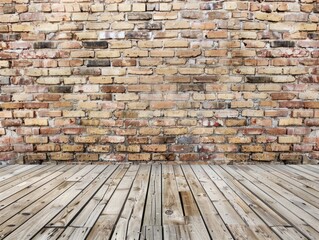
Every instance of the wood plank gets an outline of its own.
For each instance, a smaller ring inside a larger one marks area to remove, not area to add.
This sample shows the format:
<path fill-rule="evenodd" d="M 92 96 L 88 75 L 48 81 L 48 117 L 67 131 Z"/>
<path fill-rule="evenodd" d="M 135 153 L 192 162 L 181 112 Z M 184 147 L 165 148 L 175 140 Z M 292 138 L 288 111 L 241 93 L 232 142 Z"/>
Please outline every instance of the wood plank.
<path fill-rule="evenodd" d="M 231 187 L 234 192 L 243 199 L 248 206 L 269 226 L 287 226 L 290 224 L 280 216 L 261 200 L 257 197 L 250 190 L 246 188 L 238 181 L 222 168 L 223 167 L 211 165 L 211 167 L 215 173 L 219 175 L 221 179 Z M 206 167 L 207 166 L 203 166 L 203 167 L 207 173 Z M 215 175 L 210 175 L 211 179 Z"/>
<path fill-rule="evenodd" d="M 276 175 L 276 172 L 272 171 L 271 172 L 269 168 L 266 167 L 261 166 L 257 167 L 263 170 L 258 172 L 261 174 L 271 181 L 290 192 L 295 195 L 297 196 L 304 201 L 305 201 L 316 207 L 316 210 L 319 206 L 319 192 L 316 191 L 308 192 L 313 189 L 308 189 L 302 184 L 291 179 L 287 180 L 283 179 Z"/>
<path fill-rule="evenodd" d="M 180 239 L 178 235 L 173 235 L 177 233 L 175 233 L 175 227 L 180 230 L 188 230 L 184 228 L 180 228 L 175 225 L 185 225 L 185 221 L 181 201 L 179 195 L 176 181 L 174 173 L 173 166 L 171 165 L 162 165 L 162 181 L 163 185 L 162 194 L 162 213 L 163 223 L 164 235 L 164 239 L 170 238 L 173 239 Z M 170 230 L 174 230 L 174 232 L 170 233 Z M 176 238 L 171 237 L 176 236 Z"/>
<path fill-rule="evenodd" d="M 18 192 L 13 194 L 9 197 L 8 197 L 4 200 L 0 201 L 0 210 L 1 210 L 7 207 L 11 204 L 17 201 L 21 198 L 24 197 L 52 180 L 64 172 L 61 168 L 66 168 L 63 166 L 58 166 L 54 168 L 49 169 L 51 170 L 49 171 L 45 171 L 47 172 L 43 173 L 43 177 L 38 181 L 34 182 L 33 184 L 26 187 Z M 0 219 L 1 217 L 1 211 L 0 213 Z"/>
<path fill-rule="evenodd" d="M 262 169 L 276 176 L 277 177 L 282 179 L 290 183 L 304 191 L 318 198 L 319 198 L 319 191 L 316 190 L 308 186 L 301 182 L 296 180 L 291 177 L 289 177 L 282 172 L 276 168 L 274 168 L 271 166 L 262 166 Z"/>
<path fill-rule="evenodd" d="M 153 225 L 151 226 L 143 226 L 143 229 L 145 229 L 142 233 L 140 237 L 140 239 L 151 240 L 162 240 L 163 238 L 163 231 L 162 226 L 157 226 Z"/>
<path fill-rule="evenodd" d="M 104 169 L 98 177 L 91 183 L 89 188 L 87 188 L 79 195 L 75 198 L 67 205 L 66 205 L 64 209 L 50 221 L 46 227 L 64 227 L 69 225 L 70 223 L 77 215 L 87 203 L 96 193 L 105 182 L 111 175 L 115 170 L 118 167 L 114 165 L 111 165 Z"/>
<path fill-rule="evenodd" d="M 319 184 L 316 182 L 318 179 L 318 177 L 311 174 L 305 172 L 299 169 L 294 168 L 293 165 L 288 165 L 290 166 L 284 166 L 287 171 L 292 172 L 296 174 L 297 174 L 297 177 L 298 175 L 300 179 L 306 179 L 311 180 L 314 185 L 315 183 L 317 187 L 317 189 Z"/>
<path fill-rule="evenodd" d="M 58 239 L 63 232 L 64 230 L 64 228 L 42 228 L 40 232 L 35 236 L 31 239 L 36 240 L 54 240 Z"/>
<path fill-rule="evenodd" d="M 139 170 L 136 176 L 130 192 L 126 201 L 124 207 L 118 220 L 111 238 L 112 240 L 121 239 L 139 239 L 141 231 L 141 227 L 144 207 L 145 200 L 148 187 L 149 176 L 150 174 L 150 169 L 151 169 L 149 165 L 141 165 Z"/>
<path fill-rule="evenodd" d="M 88 239 L 109 239 L 116 223 L 122 210 L 127 197 L 138 170 L 140 166 L 136 165 L 131 165 L 129 169 L 118 186 L 108 203 L 105 207 L 102 213 L 97 220 L 91 231 L 88 236 Z"/>
<path fill-rule="evenodd" d="M 216 186 L 223 194 L 233 208 L 249 227 L 259 239 L 279 239 L 277 235 L 273 233 L 273 232 L 255 213 L 222 179 L 219 180 L 215 179 L 214 182 Z M 218 179 L 218 175 L 212 169 L 207 166 L 202 166 L 202 167 L 210 178 L 213 176 Z"/>
<path fill-rule="evenodd" d="M 89 228 L 82 227 L 80 228 L 68 227 L 59 237 L 58 239 L 61 240 L 76 240 L 85 239 L 85 236 L 88 234 Z"/>
<path fill-rule="evenodd" d="M 297 206 L 305 212 L 309 213 L 309 214 L 318 219 L 319 219 L 319 209 L 314 206 L 314 204 L 318 206 L 317 200 L 308 193 L 299 191 L 297 187 L 295 187 L 289 183 L 282 183 L 282 181 L 274 176 L 269 177 L 267 173 L 263 170 L 257 166 L 249 167 L 250 171 L 245 171 L 259 181 L 267 184 L 267 186 L 292 203 Z M 305 198 L 306 198 L 308 202 L 305 201 L 301 198 L 297 196 L 301 194 Z"/>
<path fill-rule="evenodd" d="M 208 193 L 204 190 L 204 186 L 201 185 L 207 180 L 199 180 L 194 174 L 190 166 L 186 165 L 182 165 L 182 169 L 184 173 L 186 179 L 194 197 L 200 211 L 202 217 L 205 223 L 209 233 L 212 239 L 233 239 L 233 238 L 218 212 L 215 207 L 215 201 L 213 201 L 208 197 Z M 192 166 L 195 168 L 197 166 Z"/>
<path fill-rule="evenodd" d="M 18 168 L 14 170 L 8 172 L 0 177 L 0 187 L 1 187 L 17 179 L 23 178 L 24 180 L 24 176 L 42 167 L 43 166 L 33 165 L 28 165 L 24 166 L 24 165 L 20 167 L 22 168 Z"/>
<path fill-rule="evenodd" d="M 268 205 L 275 211 L 286 219 L 302 233 L 311 239 L 319 239 L 319 235 L 316 229 L 319 225 L 316 225 L 317 220 L 313 217 L 305 212 L 301 209 L 294 205 L 271 189 L 265 185 L 255 179 L 245 172 L 249 170 L 243 166 L 230 166 L 224 167 L 223 168 L 238 180 L 246 187 L 253 192 Z M 313 220 L 315 221 L 309 225 L 309 220 Z M 240 177 L 237 176 L 240 175 Z"/>
<path fill-rule="evenodd" d="M 17 169 L 21 167 L 20 165 L 2 165 L 1 164 L 0 175 L 4 175 L 8 173 L 6 172 L 13 171 L 15 170 L 13 169 Z"/>
<path fill-rule="evenodd" d="M 269 239 L 269 236 L 259 229 L 253 227 L 249 227 L 245 221 L 241 217 L 233 208 L 225 197 L 216 186 L 215 182 L 218 178 L 212 181 L 203 169 L 198 165 L 193 165 L 192 168 L 196 176 L 202 185 L 206 192 L 209 198 L 210 198 L 222 219 L 230 231 L 232 235 L 236 239 L 244 237 L 245 238 Z"/>
<path fill-rule="evenodd" d="M 15 168 L 11 169 L 7 172 L 6 173 L 6 174 L 0 176 L 0 179 L 1 183 L 6 180 L 12 177 L 17 176 L 17 175 L 22 173 L 30 169 L 38 167 L 37 168 L 41 167 L 42 166 L 32 165 L 24 165 L 18 166 L 18 164 Z"/>
<path fill-rule="evenodd" d="M 43 227 L 55 216 L 63 209 L 65 204 L 67 204 L 71 201 L 97 177 L 105 166 L 95 166 L 89 165 L 84 167 L 76 174 L 72 176 L 65 181 L 66 186 L 70 184 L 70 187 L 64 191 L 36 214 L 32 216 L 28 221 L 26 221 L 7 237 L 7 239 L 30 239 L 39 232 L 42 227 Z M 84 181 L 80 181 L 82 178 Z M 86 176 L 85 180 L 84 178 L 84 176 Z"/>
<path fill-rule="evenodd" d="M 47 167 L 42 167 L 26 175 L 25 176 L 25 180 L 20 179 L 10 182 L 10 184 L 5 185 L 1 187 L 0 188 L 0 201 L 2 201 L 7 198 L 19 192 L 29 188 L 30 186 L 51 174 L 54 170 L 58 170 L 62 166 L 57 167 L 51 166 L 45 166 Z M 52 172 L 47 172 L 51 169 Z"/>
<path fill-rule="evenodd" d="M 272 227 L 273 231 L 282 239 L 286 239 L 288 240 L 292 239 L 297 240 L 297 239 L 302 240 L 300 239 L 304 240 L 308 239 L 303 235 L 294 227 L 276 226 L 278 227 L 273 226 L 275 227 Z"/>
<path fill-rule="evenodd" d="M 319 168 L 315 167 L 316 166 L 318 165 L 302 165 L 302 167 L 313 172 L 317 174 L 318 177 L 319 175 Z"/>
<path fill-rule="evenodd" d="M 307 189 L 309 188 L 319 191 L 319 186 L 313 181 L 309 179 L 308 179 L 304 176 L 299 175 L 299 172 L 294 170 L 294 169 L 284 166 L 276 166 L 275 172 L 276 171 L 281 173 L 281 174 L 286 176 L 293 180 L 300 182 L 300 183 L 305 185 Z"/>
<path fill-rule="evenodd" d="M 184 225 L 164 225 L 163 227 L 163 231 L 164 239 L 170 239 L 168 240 L 175 239 L 179 239 L 177 240 L 186 239 L 191 239 L 190 235 L 189 234 L 189 229 Z"/>
<path fill-rule="evenodd" d="M 147 196 L 144 213 L 143 223 L 141 237 L 140 239 L 162 239 L 162 184 L 162 180 L 161 165 L 157 164 L 153 164 L 152 166 L 150 179 L 149 180 L 149 186 Z"/>
<path fill-rule="evenodd" d="M 51 181 L 50 179 L 43 185 L 40 188 L 36 188 L 32 191 L 19 199 L 17 199 L 13 202 L 11 202 L 15 199 L 8 198 L 1 202 L 3 208 L 0 212 L 0 224 L 2 224 L 20 212 L 32 213 L 34 214 L 52 198 L 55 198 L 57 190 L 55 188 L 62 184 L 66 180 L 64 179 L 73 175 L 79 171 L 80 167 L 74 167 L 71 169 L 72 166 L 65 166 L 60 170 L 53 174 Z M 17 226 L 25 221 L 32 216 L 29 214 L 25 214 L 20 217 L 15 217 L 19 220 L 12 220 L 13 224 Z M 60 191 L 67 185 L 62 185 Z M 10 225 L 10 222 L 5 224 Z M 50 194 L 51 191 L 54 194 Z"/>
<path fill-rule="evenodd" d="M 85 227 L 92 228 L 108 202 L 123 177 L 127 171 L 130 165 L 120 165 L 112 175 L 105 183 L 101 188 L 94 196 L 77 216 L 70 225 L 74 227 Z"/>
<path fill-rule="evenodd" d="M 303 175 L 306 174 L 307 176 L 311 176 L 312 180 L 314 181 L 318 181 L 319 179 L 319 174 L 313 171 L 309 170 L 306 168 L 302 166 L 296 165 L 290 165 L 290 167 L 298 171 Z"/>
<path fill-rule="evenodd" d="M 210 238 L 203 220 L 195 200 L 194 199 L 191 191 L 184 176 L 183 172 L 180 166 L 174 166 L 174 170 L 177 183 L 178 189 L 182 203 L 184 213 L 186 222 L 186 227 L 187 227 L 190 239 L 194 239 L 195 240 L 199 239 L 204 240 L 209 240 Z"/>

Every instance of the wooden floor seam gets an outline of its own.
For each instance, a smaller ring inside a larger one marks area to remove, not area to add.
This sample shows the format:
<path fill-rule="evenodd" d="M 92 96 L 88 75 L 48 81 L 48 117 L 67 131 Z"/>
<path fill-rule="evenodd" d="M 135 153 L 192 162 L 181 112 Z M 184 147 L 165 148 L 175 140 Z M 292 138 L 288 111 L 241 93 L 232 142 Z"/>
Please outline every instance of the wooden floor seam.
<path fill-rule="evenodd" d="M 319 239 L 319 165 L 221 165 L 189 164 L 174 165 L 162 164 L 115 164 L 113 165 L 20 165 L 0 166 L 0 239 L 51 239 L 72 239 L 76 240 L 87 239 L 111 239 L 115 240 L 134 239 L 191 239 L 195 240 L 222 239 L 285 239 L 289 240 L 302 239 Z"/>

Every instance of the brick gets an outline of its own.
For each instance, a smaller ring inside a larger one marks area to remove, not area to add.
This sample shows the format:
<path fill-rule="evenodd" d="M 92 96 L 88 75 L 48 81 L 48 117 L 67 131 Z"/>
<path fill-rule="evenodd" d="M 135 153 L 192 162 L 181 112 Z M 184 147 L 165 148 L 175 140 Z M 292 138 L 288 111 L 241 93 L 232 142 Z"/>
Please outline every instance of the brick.
<path fill-rule="evenodd" d="M 300 143 L 301 141 L 301 137 L 299 136 L 279 136 L 278 139 L 278 143 L 287 144 Z"/>
<path fill-rule="evenodd" d="M 128 160 L 131 161 L 147 161 L 151 160 L 151 154 L 147 153 L 138 153 L 134 154 L 128 154 Z"/>
<path fill-rule="evenodd" d="M 272 143 L 267 145 L 266 146 L 266 151 L 275 152 L 285 152 L 290 151 L 291 147 L 289 144 L 282 144 Z"/>
<path fill-rule="evenodd" d="M 49 155 L 49 159 L 59 161 L 63 161 L 72 160 L 74 159 L 74 155 L 71 153 L 64 153 L 58 152 L 56 153 L 50 153 Z"/>
<path fill-rule="evenodd" d="M 84 150 L 84 149 L 83 145 L 72 145 L 64 144 L 66 145 L 62 145 L 62 151 L 65 152 L 83 152 Z"/>
<path fill-rule="evenodd" d="M 279 119 L 279 126 L 301 126 L 303 123 L 303 119 L 299 118 L 286 118 L 284 119 Z"/>
<path fill-rule="evenodd" d="M 26 143 L 35 144 L 47 143 L 48 141 L 48 137 L 36 136 L 26 136 L 25 141 Z"/>
<path fill-rule="evenodd" d="M 251 160 L 252 159 L 254 161 L 267 161 L 267 162 L 271 161 L 275 161 L 277 159 L 277 155 L 274 153 L 269 153 L 266 152 L 262 153 L 258 153 L 252 154 Z"/>
<path fill-rule="evenodd" d="M 48 119 L 44 118 L 34 118 L 36 119 L 30 118 L 25 118 L 24 120 L 24 124 L 27 126 L 47 126 L 48 124 Z"/>
<path fill-rule="evenodd" d="M 98 138 L 97 140 L 97 137 L 91 136 L 75 136 L 74 141 L 76 143 L 93 143 L 97 142 Z"/>
<path fill-rule="evenodd" d="M 271 95 L 270 93 L 272 100 L 291 100 L 295 98 L 296 96 L 295 94 L 291 93 L 272 93 Z"/>

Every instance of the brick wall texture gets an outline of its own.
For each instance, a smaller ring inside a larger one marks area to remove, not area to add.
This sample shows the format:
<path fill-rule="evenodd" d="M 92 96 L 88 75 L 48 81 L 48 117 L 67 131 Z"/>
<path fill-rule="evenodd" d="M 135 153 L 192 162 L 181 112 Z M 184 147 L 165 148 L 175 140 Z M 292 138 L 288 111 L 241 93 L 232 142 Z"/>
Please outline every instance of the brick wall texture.
<path fill-rule="evenodd" d="M 102 1 L 79 0 L 0 0 L 0 160 L 1 164 L 14 163 L 122 161 L 209 161 L 213 163 L 260 162 L 306 162 L 319 160 L 319 84 L 319 0 L 211 1 L 187 0 L 108 0 Z"/>

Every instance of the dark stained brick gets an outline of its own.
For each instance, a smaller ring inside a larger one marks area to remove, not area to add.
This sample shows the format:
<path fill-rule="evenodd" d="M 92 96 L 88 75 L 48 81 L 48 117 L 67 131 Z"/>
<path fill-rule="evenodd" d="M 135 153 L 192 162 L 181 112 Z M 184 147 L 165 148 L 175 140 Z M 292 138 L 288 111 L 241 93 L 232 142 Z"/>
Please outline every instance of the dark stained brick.
<path fill-rule="evenodd" d="M 110 60 L 88 60 L 87 65 L 87 67 L 106 67 L 110 66 Z"/>
<path fill-rule="evenodd" d="M 83 42 L 83 46 L 84 48 L 97 49 L 95 48 L 100 49 L 104 49 L 108 48 L 108 42 L 106 41 L 85 41 Z"/>

